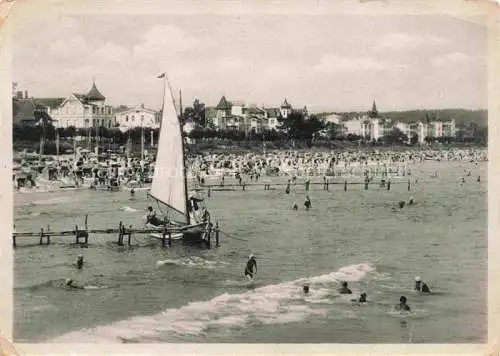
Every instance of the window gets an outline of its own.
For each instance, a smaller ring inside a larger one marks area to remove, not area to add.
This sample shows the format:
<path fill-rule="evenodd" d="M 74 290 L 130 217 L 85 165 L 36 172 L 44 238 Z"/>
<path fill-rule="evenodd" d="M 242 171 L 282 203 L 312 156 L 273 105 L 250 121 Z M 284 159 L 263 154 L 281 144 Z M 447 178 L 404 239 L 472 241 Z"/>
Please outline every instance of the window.
<path fill-rule="evenodd" d="M 127 114 L 126 116 L 126 122 L 130 121 L 129 120 L 129 118 Z"/>

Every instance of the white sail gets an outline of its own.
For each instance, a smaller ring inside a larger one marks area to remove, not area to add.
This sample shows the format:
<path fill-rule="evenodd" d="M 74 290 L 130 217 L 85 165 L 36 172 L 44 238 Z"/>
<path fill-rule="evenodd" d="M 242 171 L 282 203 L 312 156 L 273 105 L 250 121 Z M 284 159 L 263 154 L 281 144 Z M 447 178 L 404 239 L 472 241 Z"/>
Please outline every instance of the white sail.
<path fill-rule="evenodd" d="M 174 209 L 180 213 L 186 215 L 186 190 L 185 192 L 183 145 L 181 133 L 181 129 L 173 101 L 170 88 L 166 84 L 166 79 L 165 83 L 161 124 L 153 180 L 150 195 L 156 199 Z"/>

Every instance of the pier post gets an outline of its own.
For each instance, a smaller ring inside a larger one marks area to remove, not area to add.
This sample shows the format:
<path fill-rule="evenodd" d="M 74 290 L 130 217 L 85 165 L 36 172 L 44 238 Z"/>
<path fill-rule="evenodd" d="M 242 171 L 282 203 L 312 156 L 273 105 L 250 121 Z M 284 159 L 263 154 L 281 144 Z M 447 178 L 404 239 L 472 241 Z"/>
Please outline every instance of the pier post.
<path fill-rule="evenodd" d="M 208 225 L 206 232 L 206 239 L 205 241 L 208 249 L 212 248 L 211 247 L 211 238 L 210 225 Z"/>
<path fill-rule="evenodd" d="M 16 245 L 16 237 L 17 236 L 13 235 L 13 246 L 15 249 Z"/>
<path fill-rule="evenodd" d="M 326 190 L 329 190 L 329 182 L 327 179 L 326 186 Z"/>
<path fill-rule="evenodd" d="M 172 234 L 169 230 L 168 235 L 168 246 L 171 247 L 172 243 Z"/>
<path fill-rule="evenodd" d="M 131 246 L 131 241 L 132 229 L 132 225 L 129 226 L 128 237 L 128 246 Z"/>
<path fill-rule="evenodd" d="M 118 241 L 118 245 L 121 246 L 123 245 L 123 225 L 121 221 L 119 223 L 119 232 Z"/>
<path fill-rule="evenodd" d="M 47 236 L 46 234 L 47 240 L 47 244 L 50 245 L 50 236 L 51 238 L 50 233 L 50 225 L 47 225 Z"/>
<path fill-rule="evenodd" d="M 219 240 L 219 230 L 220 232 L 218 221 L 216 222 L 215 231 L 216 247 L 220 247 Z"/>
<path fill-rule="evenodd" d="M 344 191 L 347 191 L 347 180 L 345 180 L 344 185 Z"/>
<path fill-rule="evenodd" d="M 43 228 L 41 228 L 40 235 L 40 239 L 39 244 L 42 245 L 43 245 L 43 242 L 44 232 Z"/>
<path fill-rule="evenodd" d="M 387 186 L 387 190 L 390 191 L 391 183 L 391 182 L 389 179 Z"/>
<path fill-rule="evenodd" d="M 78 225 L 75 225 L 75 243 L 78 244 L 79 242 L 79 236 Z"/>
<path fill-rule="evenodd" d="M 209 187 L 207 193 L 207 195 L 210 199 L 211 195 L 211 188 Z"/>
<path fill-rule="evenodd" d="M 411 189 L 411 183 L 409 178 L 408 180 L 408 191 L 412 190 Z"/>

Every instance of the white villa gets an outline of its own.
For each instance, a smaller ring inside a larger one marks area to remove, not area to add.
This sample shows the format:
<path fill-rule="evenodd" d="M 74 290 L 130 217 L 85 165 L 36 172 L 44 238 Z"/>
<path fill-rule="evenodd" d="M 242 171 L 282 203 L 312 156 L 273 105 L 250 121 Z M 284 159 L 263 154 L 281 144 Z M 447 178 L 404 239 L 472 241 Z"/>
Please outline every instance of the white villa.
<path fill-rule="evenodd" d="M 90 91 L 86 94 L 82 94 L 74 93 L 68 97 L 57 107 L 51 108 L 49 113 L 54 120 L 55 127 L 66 127 L 73 126 L 76 128 L 103 127 L 111 128 L 115 125 L 114 121 L 113 108 L 105 104 L 105 98 L 98 90 L 94 82 Z"/>
<path fill-rule="evenodd" d="M 138 127 L 151 128 L 159 128 L 160 124 L 158 117 L 158 113 L 154 110 L 144 107 L 144 103 L 135 107 L 115 114 L 115 120 L 116 124 L 122 132 L 124 132 L 132 128 Z"/>

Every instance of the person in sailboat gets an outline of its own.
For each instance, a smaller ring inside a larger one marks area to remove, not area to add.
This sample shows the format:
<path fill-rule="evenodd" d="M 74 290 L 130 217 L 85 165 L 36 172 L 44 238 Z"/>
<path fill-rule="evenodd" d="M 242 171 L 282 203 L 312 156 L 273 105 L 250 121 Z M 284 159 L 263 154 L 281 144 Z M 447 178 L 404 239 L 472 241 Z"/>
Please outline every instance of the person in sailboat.
<path fill-rule="evenodd" d="M 190 215 L 193 217 L 193 220 L 198 221 L 202 216 L 204 212 L 202 208 L 200 203 L 204 200 L 195 196 L 195 193 L 191 193 L 189 196 L 188 201 L 188 206 Z"/>
<path fill-rule="evenodd" d="M 148 206 L 147 210 L 148 210 L 147 216 L 146 219 L 146 223 L 148 223 L 152 225 L 159 226 L 164 225 L 165 221 L 162 220 L 157 217 L 155 212 L 152 206 Z"/>
<path fill-rule="evenodd" d="M 247 262 L 244 273 L 246 277 L 250 280 L 252 280 L 256 274 L 257 272 L 257 264 L 255 258 L 255 257 L 252 253 L 249 257 L 249 259 Z"/>

